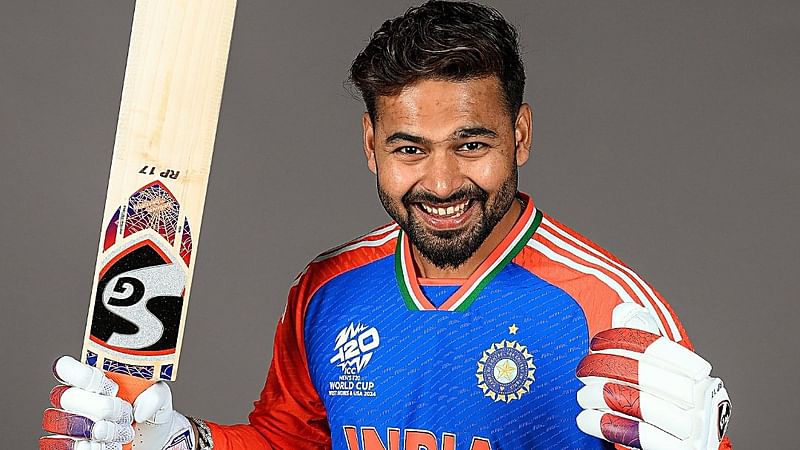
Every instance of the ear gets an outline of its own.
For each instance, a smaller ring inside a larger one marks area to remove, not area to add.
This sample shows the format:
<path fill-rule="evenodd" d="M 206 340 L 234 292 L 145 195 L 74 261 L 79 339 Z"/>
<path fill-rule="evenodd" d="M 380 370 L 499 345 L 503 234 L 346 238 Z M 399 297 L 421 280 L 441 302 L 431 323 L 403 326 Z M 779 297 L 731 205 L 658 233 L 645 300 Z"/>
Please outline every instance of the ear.
<path fill-rule="evenodd" d="M 372 173 L 377 174 L 377 167 L 375 159 L 375 144 L 373 123 L 367 111 L 362 116 L 363 140 L 363 148 L 369 169 Z"/>
<path fill-rule="evenodd" d="M 518 166 L 524 165 L 529 159 L 533 132 L 532 127 L 532 112 L 529 104 L 523 103 L 520 107 L 515 123 L 515 143 L 516 161 Z"/>

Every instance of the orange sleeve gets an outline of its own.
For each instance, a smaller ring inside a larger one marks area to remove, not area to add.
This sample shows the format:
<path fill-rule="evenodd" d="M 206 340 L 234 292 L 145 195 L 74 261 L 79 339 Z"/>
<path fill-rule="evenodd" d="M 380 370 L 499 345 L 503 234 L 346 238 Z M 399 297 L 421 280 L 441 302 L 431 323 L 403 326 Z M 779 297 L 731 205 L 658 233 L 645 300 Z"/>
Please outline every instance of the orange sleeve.
<path fill-rule="evenodd" d="M 249 424 L 230 425 L 208 424 L 211 430 L 215 450 L 250 449 L 329 449 L 331 445 L 326 412 L 323 404 L 312 383 L 309 373 L 304 342 L 304 317 L 310 294 L 307 283 L 301 282 L 291 288 L 287 308 L 277 327 L 274 343 L 273 357 L 264 387 L 249 417 Z"/>
<path fill-rule="evenodd" d="M 249 417 L 249 424 L 233 425 L 228 426 L 210 423 L 215 450 L 241 449 L 274 450 L 300 449 L 307 450 L 331 449 L 331 440 L 326 411 L 323 403 L 313 385 L 308 368 L 304 337 L 306 311 L 310 301 L 319 288 L 338 275 L 394 253 L 395 241 L 390 238 L 397 233 L 397 225 L 388 224 L 366 235 L 322 254 L 313 260 L 298 277 L 290 288 L 286 311 L 278 324 L 274 341 L 273 357 L 265 385 Z M 367 241 L 378 242 L 378 245 L 358 245 Z"/>

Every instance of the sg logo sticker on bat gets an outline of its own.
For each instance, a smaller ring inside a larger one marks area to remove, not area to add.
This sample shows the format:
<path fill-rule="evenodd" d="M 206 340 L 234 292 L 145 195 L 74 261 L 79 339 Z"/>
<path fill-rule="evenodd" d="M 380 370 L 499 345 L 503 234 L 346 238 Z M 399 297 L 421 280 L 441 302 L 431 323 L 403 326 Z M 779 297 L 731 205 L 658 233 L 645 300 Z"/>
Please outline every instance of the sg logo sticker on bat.
<path fill-rule="evenodd" d="M 165 249 L 161 248 L 148 238 L 132 245 L 113 258 L 100 273 L 97 288 L 97 296 L 92 316 L 91 336 L 94 341 L 108 347 L 122 350 L 133 350 L 138 354 L 154 353 L 161 354 L 176 349 L 186 280 L 186 274 L 180 259 L 168 256 Z"/>

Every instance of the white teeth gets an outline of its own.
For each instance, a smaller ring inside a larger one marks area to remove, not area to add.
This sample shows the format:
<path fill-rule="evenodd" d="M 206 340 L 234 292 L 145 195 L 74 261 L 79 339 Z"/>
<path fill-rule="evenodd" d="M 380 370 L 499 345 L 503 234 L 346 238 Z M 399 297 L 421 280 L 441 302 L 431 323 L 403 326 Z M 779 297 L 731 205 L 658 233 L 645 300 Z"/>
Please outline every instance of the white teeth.
<path fill-rule="evenodd" d="M 455 206 L 451 206 L 446 208 L 434 208 L 423 203 L 420 203 L 421 206 L 427 213 L 440 216 L 453 215 L 458 215 L 464 212 L 469 202 L 469 201 L 460 204 Z"/>

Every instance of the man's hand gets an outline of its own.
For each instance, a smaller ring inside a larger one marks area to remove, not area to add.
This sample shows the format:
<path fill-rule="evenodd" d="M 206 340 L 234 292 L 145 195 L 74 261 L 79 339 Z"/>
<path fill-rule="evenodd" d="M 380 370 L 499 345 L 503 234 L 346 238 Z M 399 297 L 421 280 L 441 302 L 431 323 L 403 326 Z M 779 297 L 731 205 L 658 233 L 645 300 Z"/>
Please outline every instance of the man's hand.
<path fill-rule="evenodd" d="M 130 443 L 136 438 L 136 449 L 151 450 L 196 448 L 196 441 L 192 426 L 186 418 L 172 409 L 171 390 L 163 381 L 155 384 L 140 394 L 133 405 L 115 396 L 119 387 L 98 369 L 81 363 L 69 356 L 64 356 L 55 361 L 53 368 L 55 378 L 62 383 L 51 390 L 50 399 L 53 407 L 44 411 L 42 424 L 43 430 L 56 434 L 40 438 L 39 450 L 120 450 L 123 443 Z"/>
<path fill-rule="evenodd" d="M 701 357 L 669 339 L 641 330 L 629 328 L 614 328 L 599 333 L 592 339 L 590 354 L 583 359 L 577 368 L 577 375 L 585 385 L 577 394 L 579 403 L 584 410 L 576 417 L 579 428 L 587 434 L 628 447 L 646 450 L 717 450 L 724 436 L 730 416 L 731 408 L 729 397 L 720 378 L 710 378 L 711 365 Z"/>

